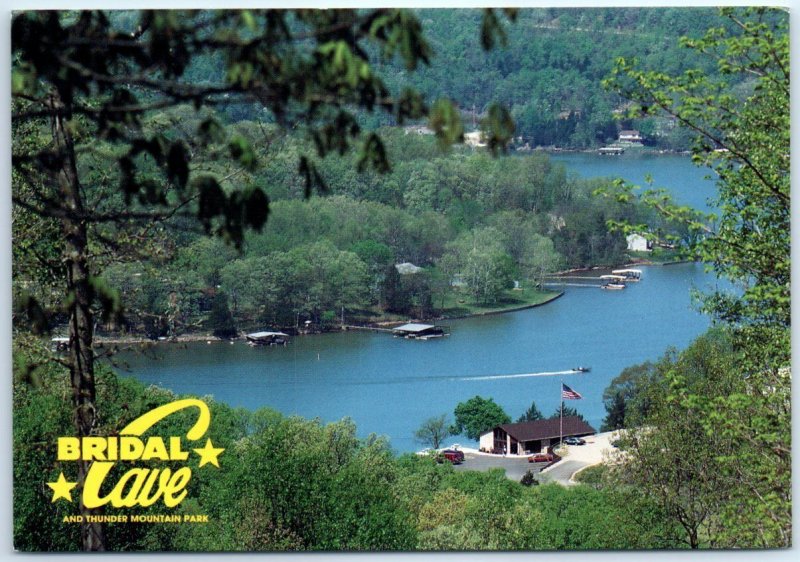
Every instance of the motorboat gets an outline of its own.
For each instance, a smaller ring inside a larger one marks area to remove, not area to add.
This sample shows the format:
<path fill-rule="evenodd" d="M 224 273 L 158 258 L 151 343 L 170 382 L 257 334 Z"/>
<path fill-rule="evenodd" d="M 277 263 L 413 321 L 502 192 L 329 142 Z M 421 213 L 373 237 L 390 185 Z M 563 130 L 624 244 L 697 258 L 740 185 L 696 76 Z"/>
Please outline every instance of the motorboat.
<path fill-rule="evenodd" d="M 601 289 L 614 290 L 620 290 L 625 289 L 626 276 L 620 275 L 615 275 L 603 275 L 600 277 L 602 281 Z"/>

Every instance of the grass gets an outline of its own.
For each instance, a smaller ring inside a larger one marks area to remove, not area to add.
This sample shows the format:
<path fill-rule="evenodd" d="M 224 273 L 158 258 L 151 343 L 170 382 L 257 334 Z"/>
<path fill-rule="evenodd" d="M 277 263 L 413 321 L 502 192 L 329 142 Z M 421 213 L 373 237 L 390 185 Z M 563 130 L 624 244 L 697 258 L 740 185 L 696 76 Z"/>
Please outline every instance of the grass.
<path fill-rule="evenodd" d="M 602 465 L 590 466 L 577 473 L 575 480 L 581 484 L 590 486 L 600 489 L 603 485 L 608 469 L 606 466 L 601 464 Z"/>
<path fill-rule="evenodd" d="M 559 296 L 560 292 L 550 291 L 542 291 L 531 288 L 516 290 L 511 289 L 504 292 L 500 299 L 496 303 L 486 304 L 476 303 L 474 299 L 465 289 L 461 290 L 455 288 L 444 295 L 444 304 L 442 308 L 442 295 L 436 295 L 434 299 L 434 317 L 453 318 L 498 313 L 528 307 L 545 303 Z M 347 323 L 367 323 L 376 324 L 394 322 L 406 322 L 410 317 L 397 314 L 387 313 L 376 306 L 367 310 L 349 311 Z"/>
<path fill-rule="evenodd" d="M 684 261 L 688 258 L 680 249 L 655 248 L 650 252 L 628 252 L 630 258 L 640 260 L 645 260 L 654 264 L 666 264 Z"/>
<path fill-rule="evenodd" d="M 474 298 L 465 290 L 454 289 L 445 295 L 442 303 L 441 296 L 437 296 L 434 305 L 443 317 L 455 317 L 496 313 L 545 303 L 558 296 L 559 292 L 549 291 L 543 291 L 532 288 L 524 288 L 520 290 L 506 290 L 497 302 L 488 304 L 475 302 Z"/>

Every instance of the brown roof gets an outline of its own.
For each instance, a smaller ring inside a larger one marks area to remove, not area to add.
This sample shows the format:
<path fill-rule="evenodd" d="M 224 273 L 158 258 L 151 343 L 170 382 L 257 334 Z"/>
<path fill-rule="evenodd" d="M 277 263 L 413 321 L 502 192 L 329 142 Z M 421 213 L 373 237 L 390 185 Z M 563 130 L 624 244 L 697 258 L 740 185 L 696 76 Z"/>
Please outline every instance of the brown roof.
<path fill-rule="evenodd" d="M 518 442 L 537 440 L 559 437 L 561 433 L 560 422 L 560 418 L 542 420 L 508 424 L 504 424 L 499 426 Z M 579 417 L 575 416 L 567 416 L 563 418 L 563 437 L 584 435 L 597 433 L 595 429 Z"/>

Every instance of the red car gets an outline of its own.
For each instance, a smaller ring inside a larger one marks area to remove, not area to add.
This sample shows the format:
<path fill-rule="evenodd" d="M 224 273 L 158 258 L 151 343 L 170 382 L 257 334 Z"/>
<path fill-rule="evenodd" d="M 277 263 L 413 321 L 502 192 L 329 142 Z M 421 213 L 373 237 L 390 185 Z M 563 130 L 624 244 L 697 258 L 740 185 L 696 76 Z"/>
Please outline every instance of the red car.
<path fill-rule="evenodd" d="M 454 464 L 459 464 L 465 461 L 465 457 L 463 451 L 448 449 L 441 452 L 442 457 L 447 460 Z"/>
<path fill-rule="evenodd" d="M 528 457 L 528 462 L 533 463 L 548 462 L 552 462 L 555 460 L 555 456 L 551 453 L 538 453 L 532 455 Z"/>

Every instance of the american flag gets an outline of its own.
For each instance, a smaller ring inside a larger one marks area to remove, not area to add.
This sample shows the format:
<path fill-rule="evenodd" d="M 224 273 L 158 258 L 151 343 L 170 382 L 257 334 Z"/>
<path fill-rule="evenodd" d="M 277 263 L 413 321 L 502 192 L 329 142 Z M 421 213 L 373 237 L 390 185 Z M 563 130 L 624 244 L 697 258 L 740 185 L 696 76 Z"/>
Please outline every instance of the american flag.
<path fill-rule="evenodd" d="M 582 399 L 582 396 L 577 392 L 572 389 L 566 385 L 562 383 L 562 399 L 566 399 L 573 400 Z"/>

